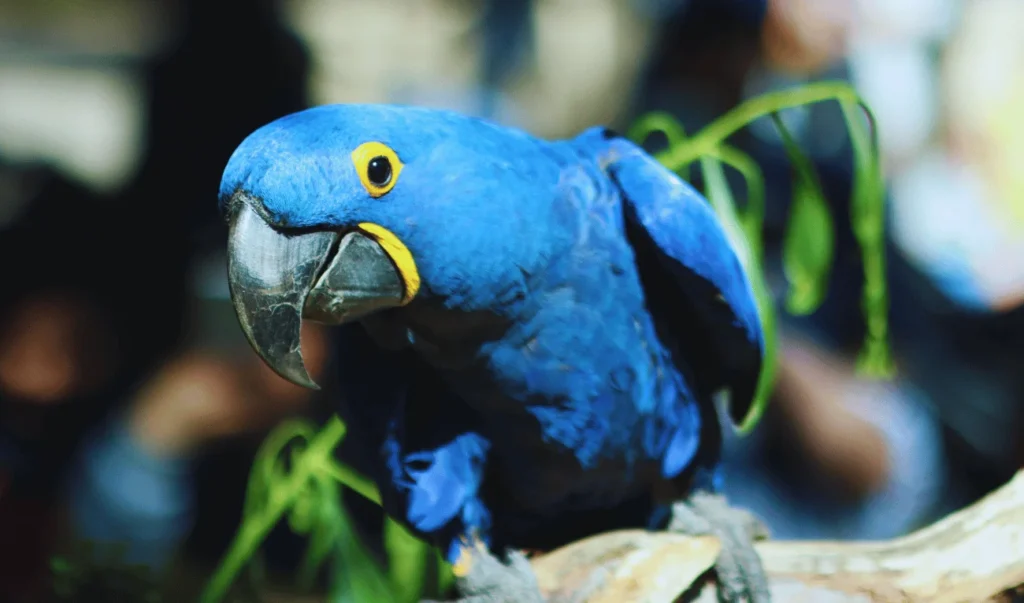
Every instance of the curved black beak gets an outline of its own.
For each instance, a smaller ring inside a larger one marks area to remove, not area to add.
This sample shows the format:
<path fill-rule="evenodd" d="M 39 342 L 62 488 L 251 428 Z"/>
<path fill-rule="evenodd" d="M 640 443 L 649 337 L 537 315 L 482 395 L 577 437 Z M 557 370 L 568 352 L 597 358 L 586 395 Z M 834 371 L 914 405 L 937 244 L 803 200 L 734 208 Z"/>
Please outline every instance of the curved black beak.
<path fill-rule="evenodd" d="M 320 388 L 309 375 L 302 356 L 300 336 L 302 318 L 329 324 L 340 324 L 356 320 L 381 309 L 403 305 L 405 295 L 403 279 L 387 253 L 376 240 L 359 231 L 340 232 L 326 231 L 288 233 L 271 227 L 252 205 L 255 201 L 249 198 L 232 199 L 229 217 L 228 274 L 232 301 L 242 329 L 255 351 L 275 372 L 295 384 L 314 389 Z"/>

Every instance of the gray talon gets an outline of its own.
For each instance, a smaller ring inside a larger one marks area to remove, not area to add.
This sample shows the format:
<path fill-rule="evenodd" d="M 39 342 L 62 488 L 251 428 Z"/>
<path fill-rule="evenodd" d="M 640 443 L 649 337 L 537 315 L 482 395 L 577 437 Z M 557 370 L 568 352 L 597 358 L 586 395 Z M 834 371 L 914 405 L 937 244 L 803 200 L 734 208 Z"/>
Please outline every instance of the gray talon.
<path fill-rule="evenodd" d="M 768 539 L 769 532 L 766 526 L 750 512 L 730 506 L 723 496 L 697 491 L 687 500 L 674 504 L 669 530 L 694 536 L 713 535 L 719 537 L 723 547 L 715 566 L 718 577 L 718 598 L 721 603 L 770 603 L 771 599 L 768 581 L 760 559 L 753 547 L 754 541 Z"/>
<path fill-rule="evenodd" d="M 536 577 L 526 556 L 516 550 L 508 554 L 508 564 L 504 563 L 489 552 L 476 550 L 467 576 L 455 579 L 460 598 L 450 603 L 546 603 L 540 592 Z"/>

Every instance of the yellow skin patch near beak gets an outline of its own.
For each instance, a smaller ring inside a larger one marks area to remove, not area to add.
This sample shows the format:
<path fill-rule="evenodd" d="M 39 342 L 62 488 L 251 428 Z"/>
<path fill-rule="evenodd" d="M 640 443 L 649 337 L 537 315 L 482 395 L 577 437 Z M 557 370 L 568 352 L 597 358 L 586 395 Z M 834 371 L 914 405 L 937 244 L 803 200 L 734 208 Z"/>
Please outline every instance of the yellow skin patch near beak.
<path fill-rule="evenodd" d="M 474 551 L 486 552 L 486 547 L 483 542 L 478 538 L 474 537 L 471 543 L 463 537 L 459 556 L 452 568 L 453 573 L 456 577 L 463 578 L 469 574 L 472 566 Z"/>
<path fill-rule="evenodd" d="M 360 223 L 358 226 L 360 230 L 371 236 L 384 250 L 395 264 L 403 280 L 404 286 L 403 305 L 407 304 L 414 299 L 420 288 L 421 282 L 415 262 L 411 253 L 405 245 L 393 233 L 379 225 L 371 223 Z"/>

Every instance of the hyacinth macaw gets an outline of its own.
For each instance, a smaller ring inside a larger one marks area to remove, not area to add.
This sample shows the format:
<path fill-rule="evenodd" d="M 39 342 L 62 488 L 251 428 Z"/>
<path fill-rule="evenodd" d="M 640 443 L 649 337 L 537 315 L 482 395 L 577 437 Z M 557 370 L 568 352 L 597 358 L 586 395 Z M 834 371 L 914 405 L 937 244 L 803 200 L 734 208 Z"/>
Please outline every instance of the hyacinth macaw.
<path fill-rule="evenodd" d="M 762 363 L 763 335 L 751 285 L 713 210 L 699 193 L 634 144 L 605 128 L 592 127 L 571 140 L 551 141 L 453 112 L 387 105 L 327 105 L 285 116 L 253 132 L 236 148 L 224 171 L 218 200 L 229 224 L 229 280 L 236 313 L 250 344 L 269 366 L 291 382 L 317 388 L 303 365 L 299 335 L 303 318 L 334 326 L 343 390 L 338 410 L 362 454 L 349 462 L 377 481 L 386 511 L 446 552 L 457 573 L 463 601 L 532 601 L 541 597 L 520 549 L 549 549 L 601 531 L 639 526 L 718 535 L 724 546 L 716 566 L 723 601 L 768 601 L 766 578 L 751 542 L 764 528 L 747 512 L 732 508 L 716 492 L 722 427 L 713 401 L 718 392 L 729 391 L 733 416 L 742 418 L 753 398 Z"/>

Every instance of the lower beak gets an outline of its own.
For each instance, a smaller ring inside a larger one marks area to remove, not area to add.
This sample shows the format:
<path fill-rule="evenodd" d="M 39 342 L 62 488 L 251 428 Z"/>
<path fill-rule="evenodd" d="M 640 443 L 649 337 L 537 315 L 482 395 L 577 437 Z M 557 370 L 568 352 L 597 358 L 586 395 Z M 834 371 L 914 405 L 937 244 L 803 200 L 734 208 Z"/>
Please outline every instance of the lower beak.
<path fill-rule="evenodd" d="M 293 383 L 313 389 L 320 389 L 307 372 L 302 355 L 300 336 L 302 318 L 335 325 L 356 320 L 376 311 L 402 305 L 406 300 L 405 281 L 389 255 L 376 239 L 360 231 L 343 232 L 319 231 L 290 234 L 273 229 L 246 201 L 235 204 L 229 219 L 228 274 L 232 301 L 242 329 L 255 351 L 278 374 Z"/>

